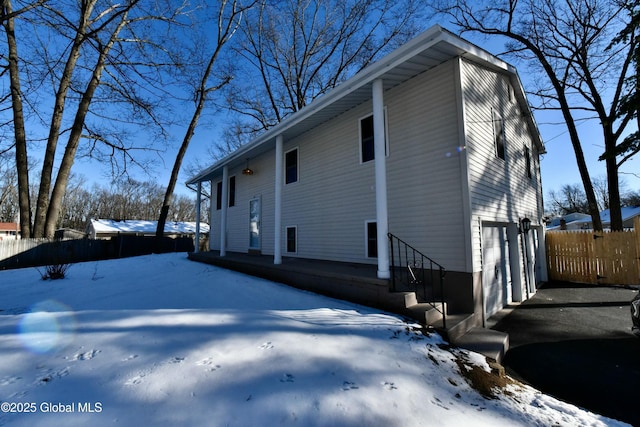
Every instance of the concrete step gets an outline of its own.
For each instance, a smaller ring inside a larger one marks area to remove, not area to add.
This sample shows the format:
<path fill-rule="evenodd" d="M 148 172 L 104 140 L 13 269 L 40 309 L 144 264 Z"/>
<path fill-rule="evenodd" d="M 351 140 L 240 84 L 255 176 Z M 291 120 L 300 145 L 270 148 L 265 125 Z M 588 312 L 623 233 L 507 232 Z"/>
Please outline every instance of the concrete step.
<path fill-rule="evenodd" d="M 406 312 L 408 316 L 425 325 L 433 325 L 439 322 L 441 323 L 442 319 L 443 303 L 416 303 L 406 308 Z M 446 303 L 444 306 L 444 310 L 446 310 Z"/>
<path fill-rule="evenodd" d="M 451 343 L 459 347 L 467 349 L 482 354 L 500 364 L 509 347 L 509 337 L 506 333 L 490 329 L 479 327 L 474 327 L 464 334 L 454 340 L 450 340 Z"/>
<path fill-rule="evenodd" d="M 401 292 L 404 296 L 405 303 L 405 307 L 408 308 L 418 304 L 418 301 L 415 292 Z"/>
<path fill-rule="evenodd" d="M 474 314 L 448 314 L 446 317 L 446 328 L 445 328 L 441 319 L 433 324 L 431 325 L 440 331 L 449 342 L 453 342 L 465 334 L 471 329 L 476 326 L 474 316 Z"/>

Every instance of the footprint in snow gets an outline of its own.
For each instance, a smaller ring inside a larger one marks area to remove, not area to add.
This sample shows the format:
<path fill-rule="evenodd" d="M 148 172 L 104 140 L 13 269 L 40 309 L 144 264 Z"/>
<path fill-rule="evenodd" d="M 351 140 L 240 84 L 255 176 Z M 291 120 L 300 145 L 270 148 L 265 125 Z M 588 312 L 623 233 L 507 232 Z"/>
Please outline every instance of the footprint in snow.
<path fill-rule="evenodd" d="M 214 363 L 213 359 L 209 357 L 209 358 L 204 359 L 197 362 L 195 363 L 199 366 L 204 366 L 206 367 L 206 371 L 212 372 L 217 370 L 221 368 L 221 365 L 217 364 L 214 364 Z"/>
<path fill-rule="evenodd" d="M 432 403 L 434 405 L 438 406 L 446 410 L 449 410 L 450 408 L 444 404 L 443 403 L 439 398 L 435 397 L 429 402 Z"/>
<path fill-rule="evenodd" d="M 137 385 L 141 383 L 144 377 L 144 374 L 142 374 L 131 378 L 125 382 L 125 385 Z"/>
<path fill-rule="evenodd" d="M 385 389 L 390 390 L 397 390 L 397 388 L 393 382 L 386 382 L 386 381 L 381 383 Z"/>
<path fill-rule="evenodd" d="M 272 349 L 275 347 L 272 344 L 272 342 L 265 342 L 267 343 L 263 343 L 259 348 L 264 350 L 268 349 Z"/>
<path fill-rule="evenodd" d="M 294 375 L 286 373 L 283 377 L 283 378 L 280 379 L 280 382 L 289 382 L 293 383 L 295 378 Z"/>
<path fill-rule="evenodd" d="M 9 376 L 11 377 L 6 377 L 0 378 L 0 385 L 2 385 L 3 386 L 12 384 L 20 380 L 21 378 L 22 377 L 13 376 Z"/>
<path fill-rule="evenodd" d="M 38 378 L 37 383 L 40 384 L 46 384 L 52 382 L 54 379 L 61 378 L 69 374 L 69 366 L 64 368 L 56 371 L 51 369 L 47 369 L 42 376 Z"/>
<path fill-rule="evenodd" d="M 184 362 L 185 358 L 186 357 L 174 357 L 170 359 L 168 363 L 173 364 L 179 364 Z"/>
<path fill-rule="evenodd" d="M 100 351 L 95 349 L 82 353 L 77 353 L 70 359 L 74 361 L 83 360 L 89 360 L 95 357 Z"/>
<path fill-rule="evenodd" d="M 359 388 L 355 383 L 347 381 L 344 381 L 343 383 L 342 390 L 347 391 L 357 389 Z"/>
<path fill-rule="evenodd" d="M 132 360 L 138 357 L 138 355 L 136 354 L 132 354 L 130 355 L 121 361 L 127 361 Z"/>

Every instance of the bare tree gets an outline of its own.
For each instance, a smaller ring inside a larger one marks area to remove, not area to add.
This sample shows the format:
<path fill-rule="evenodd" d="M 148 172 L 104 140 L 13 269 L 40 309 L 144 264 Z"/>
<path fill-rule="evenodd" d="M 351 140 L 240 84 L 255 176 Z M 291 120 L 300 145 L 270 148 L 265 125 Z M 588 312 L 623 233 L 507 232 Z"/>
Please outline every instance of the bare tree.
<path fill-rule="evenodd" d="M 19 56 L 18 46 L 15 29 L 15 19 L 33 8 L 40 6 L 45 1 L 37 1 L 14 12 L 11 0 L 2 0 L 2 8 L 0 12 L 0 19 L 5 32 L 7 45 L 6 68 L 9 72 L 10 82 L 11 103 L 13 116 L 13 123 L 15 142 L 15 153 L 18 184 L 18 191 L 20 218 L 20 231 L 22 236 L 29 236 L 31 232 L 31 213 L 29 191 L 28 158 L 23 99 L 23 94 L 21 86 Z"/>
<path fill-rule="evenodd" d="M 127 0 L 117 4 L 108 0 L 85 0 L 78 2 L 50 2 L 43 0 L 27 7 L 21 15 L 21 32 L 29 31 L 32 36 L 19 38 L 24 55 L 18 57 L 13 16 L 9 1 L 4 1 L 3 22 L 10 54 L 7 63 L 12 76 L 11 81 L 13 114 L 11 119 L 16 135 L 16 160 L 18 172 L 22 225 L 24 235 L 51 237 L 58 222 L 72 167 L 78 155 L 91 156 L 111 165 L 113 174 L 126 174 L 128 165 L 146 166 L 136 155 L 136 150 L 158 150 L 166 133 L 163 127 L 171 122 L 160 117 L 159 108 L 167 97 L 162 70 L 173 66 L 172 53 L 167 51 L 162 39 L 183 12 L 183 3 L 170 0 Z M 29 140 L 38 140 L 39 136 L 25 133 L 24 106 L 21 101 L 25 101 L 36 123 L 48 129 L 37 198 L 33 228 L 30 224 L 29 203 L 29 198 L 22 196 L 28 186 L 26 145 Z M 155 128 L 156 136 L 149 138 L 156 146 L 135 141 L 136 130 Z M 61 137 L 66 137 L 64 149 L 60 151 L 58 144 Z M 49 114 L 47 108 L 50 99 L 53 103 Z M 58 160 L 54 157 L 61 152 L 63 156 Z"/>
<path fill-rule="evenodd" d="M 588 213 L 588 205 L 584 191 L 580 185 L 576 184 L 566 184 L 561 187 L 559 191 L 552 190 L 549 192 L 549 196 L 551 205 L 551 211 L 554 213 L 562 216 L 573 213 Z"/>
<path fill-rule="evenodd" d="M 0 222 L 14 222 L 19 217 L 17 208 L 19 206 L 17 198 L 17 171 L 11 159 L 11 152 L 0 152 Z"/>
<path fill-rule="evenodd" d="M 490 36 L 501 36 L 507 39 L 507 53 L 528 62 L 532 74 L 546 77 L 535 81 L 542 84 L 532 93 L 539 102 L 538 108 L 558 110 L 563 116 L 574 152 L 595 229 L 601 230 L 602 226 L 596 197 L 582 147 L 582 140 L 575 123 L 585 118 L 598 120 L 601 125 L 606 166 L 612 230 L 622 230 L 618 170 L 621 163 L 638 150 L 624 150 L 628 157 L 618 158 L 622 136 L 637 113 L 637 100 L 634 108 L 625 110 L 621 107 L 630 94 L 631 86 L 627 83 L 637 70 L 634 61 L 638 46 L 637 23 L 638 0 L 501 0 L 491 1 L 443 0 L 437 11 L 446 13 L 463 32 L 475 32 Z M 627 29 L 627 34 L 622 36 L 621 29 Z"/>
<path fill-rule="evenodd" d="M 282 2 L 263 0 L 248 15 L 242 26 L 242 43 L 234 47 L 242 61 L 236 61 L 243 78 L 235 80 L 227 89 L 227 99 L 230 110 L 240 115 L 226 130 L 223 144 L 218 147 L 223 154 L 232 151 L 256 134 L 271 127 L 350 77 L 390 50 L 405 42 L 417 33 L 421 18 L 419 4 L 413 0 L 290 0 Z"/>
<path fill-rule="evenodd" d="M 183 160 L 208 99 L 212 94 L 228 84 L 231 78 L 228 74 L 216 79 L 214 75 L 222 50 L 229 42 L 240 24 L 243 14 L 254 5 L 255 0 L 245 4 L 237 0 L 228 1 L 222 0 L 219 4 L 215 18 L 216 23 L 215 36 L 210 55 L 204 63 L 204 68 L 199 73 L 199 78 L 193 85 L 195 107 L 190 121 L 175 159 L 170 179 L 167 187 L 158 222 L 156 234 L 159 243 L 164 234 L 164 228 L 173 200 L 173 195 Z M 202 50 L 203 46 L 199 45 L 197 49 Z"/>

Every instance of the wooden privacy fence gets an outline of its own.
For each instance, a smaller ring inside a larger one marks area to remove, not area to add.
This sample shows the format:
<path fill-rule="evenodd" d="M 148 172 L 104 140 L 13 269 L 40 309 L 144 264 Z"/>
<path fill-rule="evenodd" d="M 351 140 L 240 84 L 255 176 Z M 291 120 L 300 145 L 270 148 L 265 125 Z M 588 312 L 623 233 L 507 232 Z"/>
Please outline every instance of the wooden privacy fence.
<path fill-rule="evenodd" d="M 603 232 L 583 231 L 552 231 L 546 233 L 546 248 L 549 279 L 582 283 L 616 285 L 640 285 L 640 218 L 636 218 L 633 230 L 617 232 L 607 231 Z"/>

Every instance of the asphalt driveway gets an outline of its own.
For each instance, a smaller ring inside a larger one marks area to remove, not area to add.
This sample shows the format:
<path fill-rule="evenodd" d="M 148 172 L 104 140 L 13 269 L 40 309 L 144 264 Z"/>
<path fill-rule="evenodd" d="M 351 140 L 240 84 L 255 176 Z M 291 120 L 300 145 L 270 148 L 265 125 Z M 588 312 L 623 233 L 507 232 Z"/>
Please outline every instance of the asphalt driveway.
<path fill-rule="evenodd" d="M 630 302 L 638 293 L 637 289 L 552 282 L 541 287 L 532 298 L 492 319 L 493 329 L 509 333 L 510 348 L 502 362 L 510 375 L 562 400 L 570 402 L 595 412 L 640 427 L 640 415 L 638 391 L 640 387 L 640 338 L 635 337 L 631 331 Z"/>

